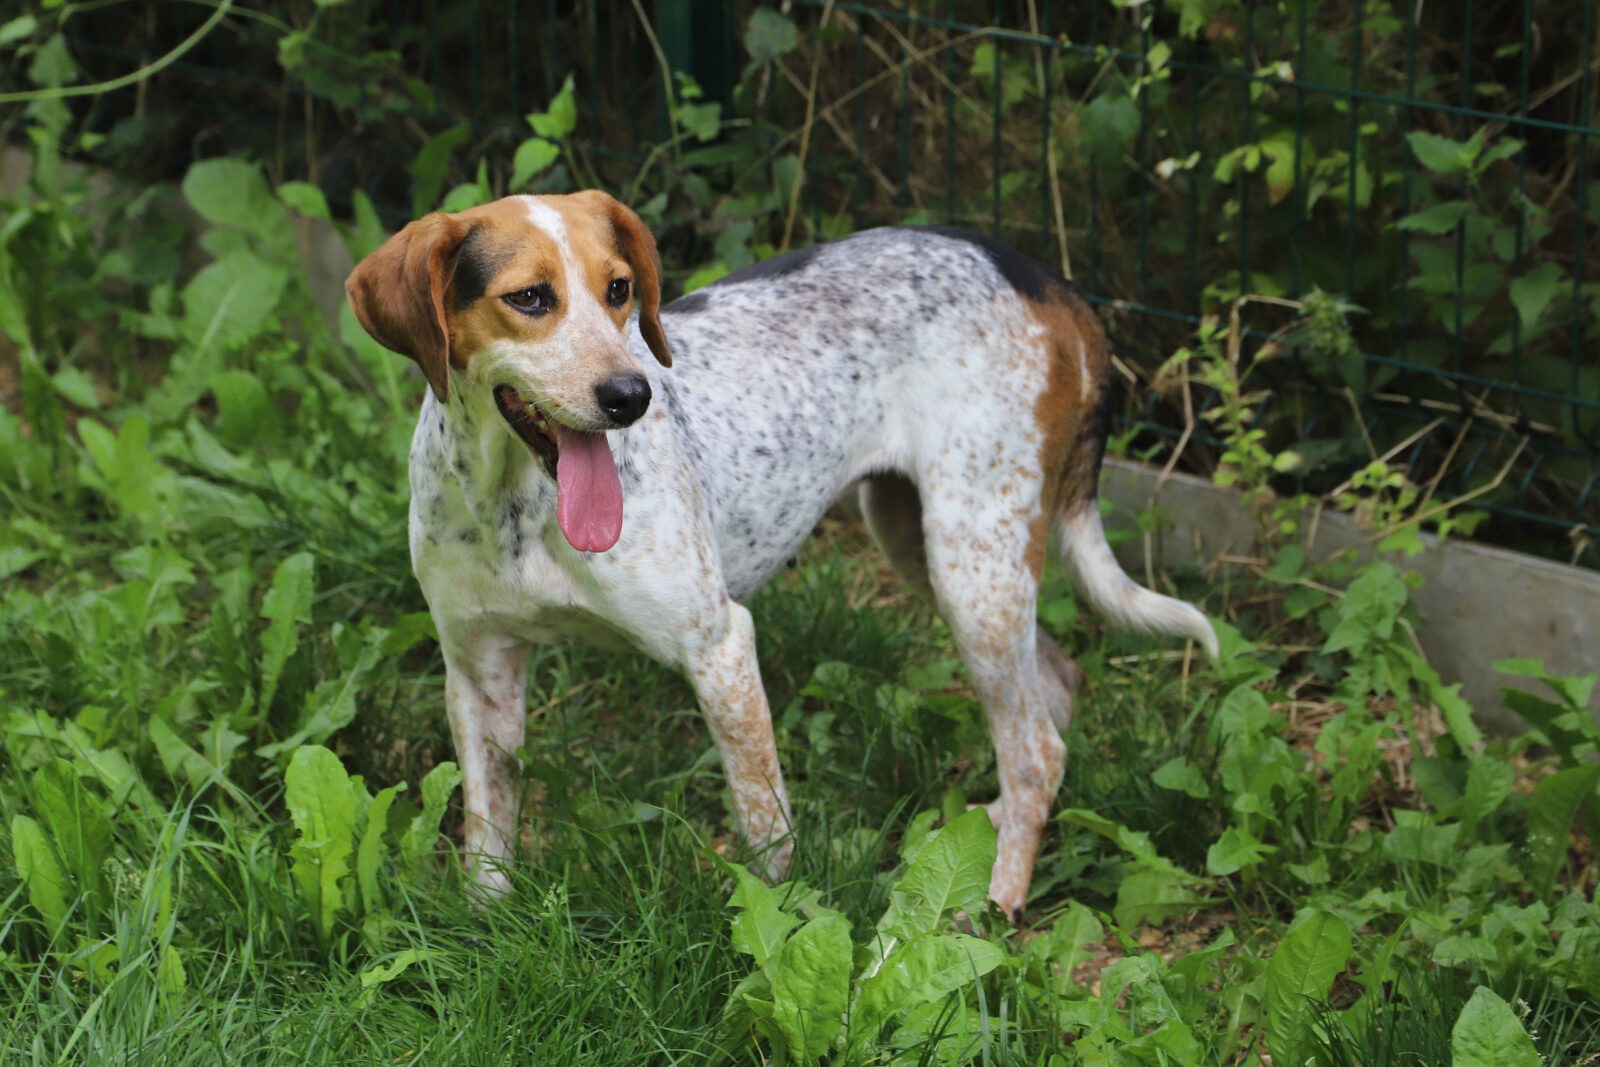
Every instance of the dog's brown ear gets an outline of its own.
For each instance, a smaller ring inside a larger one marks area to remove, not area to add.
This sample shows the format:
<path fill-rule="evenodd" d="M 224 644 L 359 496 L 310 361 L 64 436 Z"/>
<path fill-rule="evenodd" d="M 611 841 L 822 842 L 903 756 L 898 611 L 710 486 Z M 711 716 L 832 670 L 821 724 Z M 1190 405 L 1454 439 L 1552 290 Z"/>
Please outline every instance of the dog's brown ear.
<path fill-rule="evenodd" d="M 636 291 L 639 299 L 639 326 L 644 340 L 661 365 L 671 367 L 671 354 L 659 320 L 661 293 L 661 268 L 657 246 L 650 231 L 633 211 L 607 194 L 599 193 L 612 225 L 619 252 L 634 271 Z"/>
<path fill-rule="evenodd" d="M 444 310 L 451 259 L 467 231 L 467 225 L 442 213 L 433 213 L 410 223 L 355 266 L 345 285 L 352 308 L 364 329 L 383 346 L 416 360 L 436 397 L 442 402 L 449 398 L 450 338 Z"/>

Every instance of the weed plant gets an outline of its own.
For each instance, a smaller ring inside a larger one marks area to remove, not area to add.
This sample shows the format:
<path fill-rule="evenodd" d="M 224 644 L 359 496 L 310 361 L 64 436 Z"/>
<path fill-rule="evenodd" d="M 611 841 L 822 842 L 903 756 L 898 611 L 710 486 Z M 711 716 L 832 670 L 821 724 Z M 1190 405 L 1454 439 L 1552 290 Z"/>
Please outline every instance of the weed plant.
<path fill-rule="evenodd" d="M 55 1063 L 1239 1063 L 1586 1063 L 1600 1057 L 1600 913 L 1595 902 L 1600 732 L 1587 709 L 1594 679 L 1551 676 L 1536 660 L 1503 664 L 1536 687 L 1506 700 L 1532 727 L 1518 739 L 1489 739 L 1415 648 L 1403 556 L 1438 519 L 1402 472 L 1377 469 L 1341 503 L 1384 517 L 1384 553 L 1312 563 L 1266 481 L 1296 461 L 1251 432 L 1256 368 L 1229 355 L 1238 319 L 1209 321 L 1169 373 L 1205 385 L 1262 531 L 1262 563 L 1221 587 L 1197 572 L 1175 578 L 1221 622 L 1221 662 L 1097 628 L 1049 571 L 1039 615 L 1077 654 L 1088 681 L 1068 738 L 1070 761 L 1023 930 L 1012 930 L 982 902 L 994 835 L 970 805 L 996 790 L 986 730 L 945 631 L 891 579 L 849 520 L 831 521 L 798 562 L 754 600 L 762 660 L 798 821 L 792 881 L 768 887 L 743 870 L 711 744 L 682 682 L 633 656 L 578 649 L 542 650 L 531 663 L 523 854 L 505 902 L 477 900 L 450 847 L 460 828 L 434 635 L 405 559 L 404 456 L 418 387 L 343 314 L 325 321 L 299 265 L 297 227 L 330 214 L 319 190 L 231 158 L 195 163 L 178 190 L 121 190 L 112 225 L 90 224 L 88 178 L 57 165 L 71 117 L 46 102 L 30 110 L 34 179 L 0 206 L 0 292 L 4 359 L 0 384 L 0 940 L 0 1061 Z M 383 230 L 362 198 L 340 231 L 355 256 L 374 248 Z M 570 132 L 571 102 L 556 99 L 534 124 L 533 144 Z M 489 191 L 482 179 L 443 194 L 463 203 Z M 197 235 L 180 220 L 178 198 L 206 224 Z M 173 251 L 179 238 L 196 241 L 194 269 Z M 1302 329 L 1328 307 L 1289 308 Z"/>

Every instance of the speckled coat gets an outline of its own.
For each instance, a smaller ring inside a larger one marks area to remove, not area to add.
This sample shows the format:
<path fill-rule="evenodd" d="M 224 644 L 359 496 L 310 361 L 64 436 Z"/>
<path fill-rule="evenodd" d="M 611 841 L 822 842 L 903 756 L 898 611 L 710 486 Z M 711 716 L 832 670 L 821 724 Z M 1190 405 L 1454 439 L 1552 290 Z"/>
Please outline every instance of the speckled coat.
<path fill-rule="evenodd" d="M 512 758 L 523 737 L 526 644 L 576 639 L 631 646 L 682 671 L 694 686 L 726 771 L 739 828 L 769 875 L 780 876 L 791 860 L 790 816 L 744 601 L 794 554 L 831 502 L 858 481 L 867 523 L 899 573 L 931 599 L 949 624 L 988 717 L 998 757 L 1001 796 L 989 806 L 1000 836 L 990 896 L 1020 922 L 1037 847 L 1061 773 L 1077 668 L 1035 623 L 1035 599 L 1048 536 L 1055 529 L 1083 594 L 1116 623 L 1197 639 L 1214 654 L 1216 636 L 1200 612 L 1129 581 L 1106 548 L 1094 497 L 1105 433 L 1109 351 L 1095 316 L 1067 281 L 1007 247 L 970 232 L 932 228 L 873 230 L 775 258 L 655 310 L 654 249 L 629 211 L 595 193 L 573 198 L 513 198 L 435 223 L 427 269 L 406 271 L 421 233 L 379 265 L 361 264 L 349 287 L 358 312 L 380 340 L 433 369 L 411 453 L 413 564 L 441 634 L 447 668 L 447 704 L 465 777 L 468 853 L 483 884 L 503 891 L 517 817 Z M 616 373 L 645 376 L 652 399 L 641 418 L 606 433 L 624 496 L 620 539 L 606 552 L 576 551 L 555 523 L 556 482 L 496 409 L 490 391 L 507 380 L 551 418 L 586 431 L 606 428 L 584 394 Z M 381 293 L 394 284 L 442 288 L 430 300 L 448 351 L 417 355 L 393 320 L 417 316 Z M 564 315 L 538 338 L 507 337 L 497 302 L 539 283 Z M 641 305 L 630 319 L 605 305 L 602 260 L 630 274 Z"/>

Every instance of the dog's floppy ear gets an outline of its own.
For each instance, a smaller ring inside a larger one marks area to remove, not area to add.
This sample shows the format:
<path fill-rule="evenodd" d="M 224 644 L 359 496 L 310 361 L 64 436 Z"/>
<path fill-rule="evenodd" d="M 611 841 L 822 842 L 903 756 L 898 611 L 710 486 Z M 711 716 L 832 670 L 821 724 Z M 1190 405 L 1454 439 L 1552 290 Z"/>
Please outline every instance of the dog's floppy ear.
<path fill-rule="evenodd" d="M 607 194 L 591 192 L 601 203 L 611 223 L 619 252 L 633 269 L 639 302 L 639 327 L 644 340 L 661 365 L 671 367 L 671 354 L 658 317 L 661 298 L 661 269 L 657 246 L 650 231 L 633 211 Z"/>
<path fill-rule="evenodd" d="M 464 223 L 440 212 L 412 221 L 356 265 L 345 285 L 350 303 L 362 327 L 383 346 L 417 361 L 436 397 L 444 402 L 449 396 L 450 340 L 444 308 L 452 258 L 468 228 Z"/>

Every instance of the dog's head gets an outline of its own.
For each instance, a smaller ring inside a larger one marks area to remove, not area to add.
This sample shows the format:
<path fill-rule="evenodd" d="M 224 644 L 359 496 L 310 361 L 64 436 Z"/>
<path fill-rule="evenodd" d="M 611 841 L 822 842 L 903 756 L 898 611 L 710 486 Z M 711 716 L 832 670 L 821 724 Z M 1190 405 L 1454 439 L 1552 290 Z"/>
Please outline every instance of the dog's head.
<path fill-rule="evenodd" d="M 604 193 L 592 191 L 566 196 L 515 196 L 455 214 L 433 213 L 409 224 L 356 266 L 346 285 L 357 319 L 377 342 L 418 362 L 437 399 L 447 402 L 453 386 L 485 391 L 511 430 L 541 459 L 558 486 L 558 521 L 570 544 L 583 551 L 602 551 L 614 545 L 621 529 L 621 489 L 604 431 L 628 426 L 643 415 L 652 397 L 649 383 L 626 342 L 626 324 L 637 301 L 641 336 L 661 365 L 670 367 L 670 354 L 659 322 L 660 270 L 654 239 L 635 213 Z"/>

